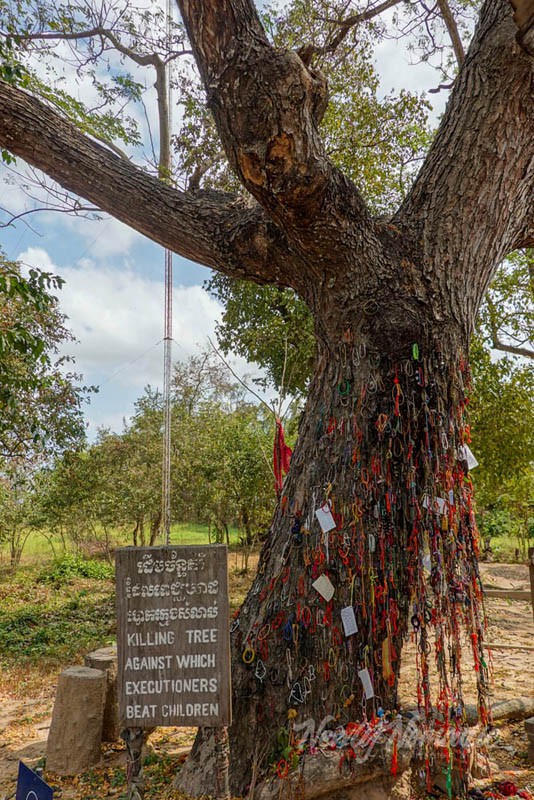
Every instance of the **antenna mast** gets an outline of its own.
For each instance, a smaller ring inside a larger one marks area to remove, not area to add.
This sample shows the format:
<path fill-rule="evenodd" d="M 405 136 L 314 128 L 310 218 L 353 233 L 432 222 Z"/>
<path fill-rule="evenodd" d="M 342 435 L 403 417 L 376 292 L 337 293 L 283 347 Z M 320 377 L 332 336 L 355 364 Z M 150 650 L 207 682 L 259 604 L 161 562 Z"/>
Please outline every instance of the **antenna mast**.
<path fill-rule="evenodd" d="M 171 393 L 172 359 L 172 298 L 173 276 L 173 255 L 171 250 L 165 249 L 165 289 L 164 312 L 164 365 L 163 388 L 164 421 L 163 432 L 162 494 L 162 528 L 166 544 L 170 545 L 171 509 Z M 168 59 L 166 66 L 168 126 L 169 139 L 171 135 L 172 117 L 172 98 L 171 61 Z M 170 53 L 172 42 L 172 0 L 167 0 L 166 27 L 168 54 Z M 165 171 L 167 181 L 170 177 L 172 164 L 171 150 L 169 146 L 168 164 L 161 165 Z"/>

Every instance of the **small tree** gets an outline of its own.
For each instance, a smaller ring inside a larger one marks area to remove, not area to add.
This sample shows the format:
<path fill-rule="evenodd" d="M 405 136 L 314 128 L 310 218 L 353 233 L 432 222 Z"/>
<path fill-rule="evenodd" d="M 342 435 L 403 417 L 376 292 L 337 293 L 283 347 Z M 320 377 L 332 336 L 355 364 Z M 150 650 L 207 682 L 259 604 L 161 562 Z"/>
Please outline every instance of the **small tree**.
<path fill-rule="evenodd" d="M 10 569 L 14 572 L 19 565 L 25 545 L 33 529 L 32 524 L 32 495 L 31 476 L 24 469 L 24 465 L 19 463 L 18 468 L 12 463 L 0 480 L 0 543 L 8 543 L 9 549 Z"/>
<path fill-rule="evenodd" d="M 23 277 L 18 263 L 8 261 L 0 254 L 0 459 L 49 457 L 53 454 L 79 445 L 86 435 L 81 406 L 88 390 L 78 385 L 79 376 L 64 369 L 70 359 L 60 355 L 60 349 L 74 338 L 65 326 L 66 316 L 60 312 L 57 298 L 52 292 L 61 288 L 62 279 L 33 269 L 27 278 Z"/>
<path fill-rule="evenodd" d="M 72 339 L 54 292 L 61 288 L 62 280 L 56 276 L 32 269 L 27 277 L 23 276 L 20 264 L 8 261 L 0 252 L 0 503 L 1 507 L 0 538 L 10 541 L 10 565 L 14 569 L 18 566 L 25 545 L 35 522 L 36 486 L 40 470 L 54 457 L 66 450 L 80 447 L 85 439 L 82 405 L 88 391 L 78 385 L 78 376 L 65 370 L 69 359 L 60 355 L 60 349 Z"/>

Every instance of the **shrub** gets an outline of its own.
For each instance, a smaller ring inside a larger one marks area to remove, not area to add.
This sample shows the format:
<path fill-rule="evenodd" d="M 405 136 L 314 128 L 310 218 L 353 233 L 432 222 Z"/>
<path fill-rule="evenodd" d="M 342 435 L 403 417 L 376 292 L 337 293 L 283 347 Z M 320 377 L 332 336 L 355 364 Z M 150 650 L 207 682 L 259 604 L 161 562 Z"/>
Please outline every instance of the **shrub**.
<path fill-rule="evenodd" d="M 59 586 L 69 583 L 77 578 L 86 578 L 98 580 L 107 580 L 113 577 L 113 566 L 108 563 L 94 559 L 88 559 L 70 553 L 66 553 L 59 558 L 54 560 L 51 565 L 41 571 L 37 577 L 37 582 Z"/>

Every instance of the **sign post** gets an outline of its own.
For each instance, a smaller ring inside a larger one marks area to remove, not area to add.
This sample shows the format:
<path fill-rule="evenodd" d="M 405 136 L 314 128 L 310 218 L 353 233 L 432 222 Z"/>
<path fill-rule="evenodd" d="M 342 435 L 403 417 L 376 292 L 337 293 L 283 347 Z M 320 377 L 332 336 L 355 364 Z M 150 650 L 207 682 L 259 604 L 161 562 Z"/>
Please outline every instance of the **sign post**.
<path fill-rule="evenodd" d="M 229 745 L 228 728 L 225 726 L 215 728 L 215 745 L 216 767 L 216 792 L 217 800 L 230 800 L 229 779 Z"/>
<path fill-rule="evenodd" d="M 204 546 L 176 546 L 137 548 L 122 548 L 116 551 L 116 573 L 119 715 L 121 726 L 132 731 L 164 726 L 206 726 L 216 728 L 216 750 L 218 754 L 217 783 L 220 798 L 228 798 L 228 764 L 227 727 L 231 722 L 231 698 L 227 548 L 223 545 Z"/>
<path fill-rule="evenodd" d="M 529 547 L 528 550 L 530 584 L 531 588 L 531 601 L 533 614 L 534 616 L 534 547 Z"/>

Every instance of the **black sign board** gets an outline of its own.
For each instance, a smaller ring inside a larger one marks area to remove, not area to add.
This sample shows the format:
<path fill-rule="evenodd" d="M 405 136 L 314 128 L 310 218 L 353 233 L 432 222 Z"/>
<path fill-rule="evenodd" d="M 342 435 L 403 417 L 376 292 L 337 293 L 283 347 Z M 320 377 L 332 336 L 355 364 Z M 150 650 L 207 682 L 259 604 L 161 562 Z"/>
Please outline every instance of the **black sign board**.
<path fill-rule="evenodd" d="M 19 767 L 16 794 L 16 800 L 53 800 L 53 790 L 43 779 L 22 762 L 19 762 Z"/>

